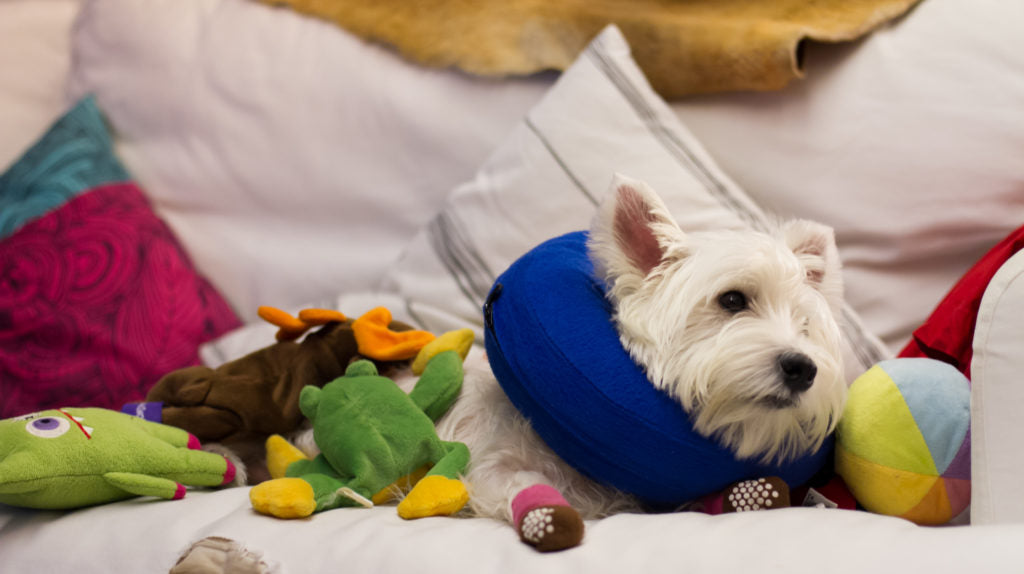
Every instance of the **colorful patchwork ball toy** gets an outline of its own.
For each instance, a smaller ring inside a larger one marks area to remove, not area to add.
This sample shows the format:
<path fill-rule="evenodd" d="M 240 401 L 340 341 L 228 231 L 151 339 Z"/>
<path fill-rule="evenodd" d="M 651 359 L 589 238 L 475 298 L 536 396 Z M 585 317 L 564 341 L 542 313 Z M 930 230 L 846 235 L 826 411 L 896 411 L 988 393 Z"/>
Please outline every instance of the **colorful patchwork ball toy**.
<path fill-rule="evenodd" d="M 944 524 L 963 512 L 970 503 L 970 384 L 964 375 L 948 364 L 927 358 L 901 358 L 879 362 L 851 384 L 847 405 L 838 427 L 835 460 L 837 473 L 843 477 L 858 502 L 868 511 L 901 517 L 922 525 Z"/>

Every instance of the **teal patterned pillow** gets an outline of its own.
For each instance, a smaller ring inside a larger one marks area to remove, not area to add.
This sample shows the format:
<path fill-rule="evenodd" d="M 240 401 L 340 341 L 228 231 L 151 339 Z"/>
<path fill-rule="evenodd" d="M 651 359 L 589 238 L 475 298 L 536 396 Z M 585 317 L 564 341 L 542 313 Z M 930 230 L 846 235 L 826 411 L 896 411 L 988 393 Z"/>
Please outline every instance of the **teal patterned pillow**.
<path fill-rule="evenodd" d="M 198 346 L 240 325 L 236 315 L 219 293 L 193 266 L 187 253 L 115 156 L 106 124 L 95 100 L 86 97 L 59 119 L 0 179 L 0 419 L 53 408 L 81 406 L 119 409 L 126 403 L 142 400 L 152 385 L 168 372 L 199 363 Z"/>
<path fill-rule="evenodd" d="M 47 131 L 46 135 L 35 144 L 0 177 L 0 240 L 7 238 L 26 222 L 39 217 L 51 210 L 62 205 L 83 191 L 108 183 L 128 181 L 130 177 L 113 155 L 111 138 L 94 98 L 90 95 L 80 101 Z"/>

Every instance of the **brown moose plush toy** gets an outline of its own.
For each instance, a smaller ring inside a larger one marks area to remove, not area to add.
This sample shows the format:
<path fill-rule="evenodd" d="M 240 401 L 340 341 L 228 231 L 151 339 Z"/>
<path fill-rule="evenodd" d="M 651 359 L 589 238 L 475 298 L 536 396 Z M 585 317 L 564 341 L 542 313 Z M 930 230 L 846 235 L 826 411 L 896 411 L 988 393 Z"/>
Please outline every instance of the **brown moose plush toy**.
<path fill-rule="evenodd" d="M 273 434 L 286 435 L 298 430 L 304 419 L 298 405 L 301 389 L 307 385 L 321 386 L 343 375 L 349 363 L 356 359 L 372 359 L 382 373 L 396 366 L 405 366 L 434 335 L 391 320 L 391 313 L 383 307 L 374 309 L 353 321 L 335 310 L 304 309 L 297 318 L 272 307 L 261 307 L 258 312 L 262 318 L 279 327 L 276 343 L 214 369 L 202 366 L 188 367 L 171 372 L 158 381 L 147 395 L 148 405 L 126 405 L 124 411 L 136 414 L 145 409 L 148 417 L 187 430 L 204 444 L 217 443 L 234 454 L 243 463 L 248 483 L 254 484 L 270 478 L 266 468 L 264 442 Z M 298 340 L 306 331 L 318 326 L 317 330 Z"/>

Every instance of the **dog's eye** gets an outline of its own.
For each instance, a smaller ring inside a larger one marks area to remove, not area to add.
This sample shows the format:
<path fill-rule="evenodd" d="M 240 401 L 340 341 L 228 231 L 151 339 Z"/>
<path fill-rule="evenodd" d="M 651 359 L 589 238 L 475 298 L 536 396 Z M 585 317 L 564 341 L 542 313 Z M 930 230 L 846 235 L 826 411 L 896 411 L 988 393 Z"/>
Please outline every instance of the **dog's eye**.
<path fill-rule="evenodd" d="M 724 293 L 718 297 L 718 302 L 722 309 L 733 314 L 746 310 L 748 307 L 748 301 L 746 296 L 740 291 L 733 290 Z"/>

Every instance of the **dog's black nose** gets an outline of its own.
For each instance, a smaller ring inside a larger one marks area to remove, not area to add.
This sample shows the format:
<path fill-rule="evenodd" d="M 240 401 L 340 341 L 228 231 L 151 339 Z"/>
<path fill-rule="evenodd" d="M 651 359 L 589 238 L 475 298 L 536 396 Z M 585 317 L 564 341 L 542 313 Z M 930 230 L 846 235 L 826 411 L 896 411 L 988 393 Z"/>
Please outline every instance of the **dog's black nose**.
<path fill-rule="evenodd" d="M 782 377 L 783 384 L 792 391 L 798 393 L 808 390 L 812 385 L 817 372 L 817 367 L 813 361 L 805 355 L 800 353 L 786 353 L 778 356 L 778 364 Z"/>

